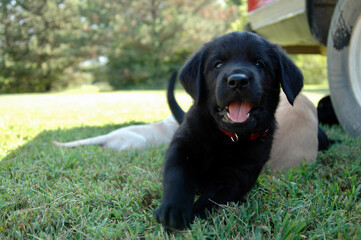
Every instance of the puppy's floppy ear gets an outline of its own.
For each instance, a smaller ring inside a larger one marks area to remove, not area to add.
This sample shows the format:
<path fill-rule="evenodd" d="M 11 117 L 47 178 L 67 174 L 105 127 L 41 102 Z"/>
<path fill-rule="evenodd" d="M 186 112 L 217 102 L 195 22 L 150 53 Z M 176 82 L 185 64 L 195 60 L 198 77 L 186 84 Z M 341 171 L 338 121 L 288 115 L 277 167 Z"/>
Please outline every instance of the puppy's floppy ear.
<path fill-rule="evenodd" d="M 277 76 L 279 76 L 282 89 L 287 97 L 288 101 L 293 105 L 294 100 L 301 90 L 303 86 L 303 77 L 302 73 L 298 67 L 294 64 L 292 60 L 288 57 L 286 55 L 280 47 L 276 46 L 275 45 L 275 50 L 277 53 L 279 61 L 279 66 L 277 72 Z"/>
<path fill-rule="evenodd" d="M 204 66 L 203 59 L 205 50 L 203 46 L 190 57 L 180 71 L 179 78 L 183 86 L 186 91 L 194 100 L 196 104 L 199 104 L 205 96 L 204 95 L 205 88 L 204 83 L 204 74 L 203 76 Z"/>

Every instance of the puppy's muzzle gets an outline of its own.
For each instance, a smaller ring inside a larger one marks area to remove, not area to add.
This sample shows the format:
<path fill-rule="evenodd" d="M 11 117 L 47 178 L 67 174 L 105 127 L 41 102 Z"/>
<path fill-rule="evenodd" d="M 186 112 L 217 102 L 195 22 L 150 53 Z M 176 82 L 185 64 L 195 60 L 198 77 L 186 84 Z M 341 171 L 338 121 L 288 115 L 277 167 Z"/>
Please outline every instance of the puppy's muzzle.
<path fill-rule="evenodd" d="M 233 89 L 239 89 L 244 88 L 248 86 L 250 82 L 250 78 L 246 74 L 240 73 L 236 73 L 238 74 L 233 74 L 228 77 L 227 82 L 227 86 Z"/>

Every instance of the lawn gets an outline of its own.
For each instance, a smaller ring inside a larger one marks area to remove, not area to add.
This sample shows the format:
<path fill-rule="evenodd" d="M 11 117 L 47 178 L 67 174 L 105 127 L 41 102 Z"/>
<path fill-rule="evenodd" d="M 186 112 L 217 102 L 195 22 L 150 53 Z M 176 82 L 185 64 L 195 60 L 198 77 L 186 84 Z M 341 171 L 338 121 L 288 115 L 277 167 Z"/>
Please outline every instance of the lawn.
<path fill-rule="evenodd" d="M 99 135 L 129 124 L 146 123 L 162 120 L 170 114 L 166 104 L 164 91 L 129 91 L 106 93 L 70 93 L 48 94 L 0 95 L 0 239 L 138 239 L 165 239 L 169 238 L 186 239 L 343 239 L 361 239 L 361 161 L 360 138 L 356 139 L 350 137 L 339 127 L 329 127 L 325 128 L 330 136 L 341 141 L 326 152 L 320 154 L 314 163 L 303 165 L 298 169 L 285 170 L 273 176 L 267 171 L 261 175 L 257 184 L 242 203 L 224 205 L 206 220 L 196 220 L 191 229 L 167 235 L 152 217 L 153 210 L 160 205 L 161 195 L 161 177 L 163 157 L 167 146 L 154 147 L 143 151 L 131 151 L 119 153 L 93 146 L 86 146 L 73 149 L 57 148 L 50 144 L 52 140 L 66 141 Z M 304 92 L 315 102 L 327 92 L 327 88 L 320 91 L 307 86 Z M 178 92 L 177 96 L 185 109 L 190 105 L 191 101 L 183 92 Z"/>

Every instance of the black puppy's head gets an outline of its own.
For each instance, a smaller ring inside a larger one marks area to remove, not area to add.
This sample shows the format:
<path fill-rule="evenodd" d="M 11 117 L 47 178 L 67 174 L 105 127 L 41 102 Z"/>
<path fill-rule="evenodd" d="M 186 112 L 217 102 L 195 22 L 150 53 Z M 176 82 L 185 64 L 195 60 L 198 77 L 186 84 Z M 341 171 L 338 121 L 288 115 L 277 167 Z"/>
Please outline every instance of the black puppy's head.
<path fill-rule="evenodd" d="M 253 33 L 247 32 L 233 32 L 221 36 L 205 44 L 196 52 L 190 58 L 182 68 L 179 77 L 181 82 L 185 89 L 192 97 L 197 105 L 211 114 L 219 128 L 236 133 L 264 131 L 273 120 L 279 99 L 280 84 L 291 105 L 303 85 L 303 77 L 300 71 L 278 46 Z"/>

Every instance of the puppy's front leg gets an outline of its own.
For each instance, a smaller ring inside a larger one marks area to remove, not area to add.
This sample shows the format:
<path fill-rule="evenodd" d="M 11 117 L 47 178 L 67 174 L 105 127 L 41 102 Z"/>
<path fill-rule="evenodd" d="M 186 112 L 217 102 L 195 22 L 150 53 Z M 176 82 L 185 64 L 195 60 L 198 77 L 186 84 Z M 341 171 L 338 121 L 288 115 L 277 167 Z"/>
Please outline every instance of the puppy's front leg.
<path fill-rule="evenodd" d="M 154 213 L 155 219 L 164 226 L 167 230 L 176 229 L 182 229 L 189 226 L 192 220 L 193 214 L 192 207 L 194 199 L 194 182 L 187 166 L 187 156 L 184 155 L 184 151 L 180 151 L 180 149 L 175 147 L 170 147 L 166 156 L 166 162 L 164 171 L 163 196 L 163 200 L 161 205 Z"/>

